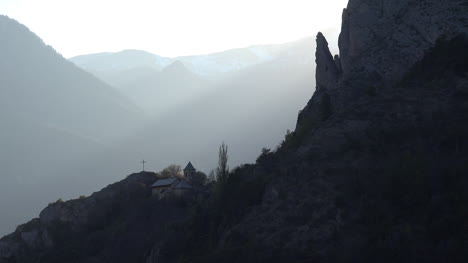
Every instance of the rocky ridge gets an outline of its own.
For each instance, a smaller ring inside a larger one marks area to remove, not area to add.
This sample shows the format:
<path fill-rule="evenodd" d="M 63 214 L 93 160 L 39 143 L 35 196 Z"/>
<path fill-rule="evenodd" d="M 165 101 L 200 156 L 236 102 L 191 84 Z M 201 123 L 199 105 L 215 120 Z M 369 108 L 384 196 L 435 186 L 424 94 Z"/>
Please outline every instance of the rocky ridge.
<path fill-rule="evenodd" d="M 323 104 L 322 100 L 330 97 L 333 111 L 339 111 L 367 93 L 369 88 L 393 88 L 411 68 L 414 64 L 422 59 L 429 49 L 434 47 L 438 40 L 449 40 L 462 33 L 466 33 L 468 21 L 466 14 L 467 10 L 467 2 L 462 0 L 436 1 L 431 0 L 425 1 L 391 1 L 351 0 L 343 13 L 342 29 L 339 39 L 340 54 L 333 57 L 329 51 L 326 39 L 320 33 L 317 39 L 317 49 L 316 56 L 317 68 L 316 73 L 317 85 L 317 92 L 304 110 L 299 119 L 298 125 L 302 124 L 300 119 L 306 115 L 317 115 L 306 113 L 318 111 L 314 107 Z"/>
<path fill-rule="evenodd" d="M 317 35 L 316 70 L 316 92 L 299 116 L 296 131 L 288 136 L 275 154 L 265 156 L 264 161 L 256 164 L 268 171 L 272 178 L 258 204 L 250 209 L 240 221 L 223 231 L 220 244 L 211 249 L 212 253 L 200 262 L 208 259 L 214 262 L 282 262 L 286 261 L 349 262 L 463 262 L 468 256 L 464 248 L 468 237 L 463 218 L 468 212 L 463 204 L 468 198 L 463 189 L 467 187 L 466 168 L 464 164 L 468 161 L 467 137 L 468 131 L 468 58 L 465 51 L 468 47 L 468 4 L 464 1 L 391 1 L 351 0 L 343 13 L 343 26 L 339 41 L 340 55 L 333 57 L 322 33 Z"/>
<path fill-rule="evenodd" d="M 0 262 L 71 262 L 80 259 L 84 262 L 128 262 L 141 261 L 146 258 L 149 248 L 160 239 L 169 240 L 164 235 L 164 225 L 174 223 L 185 218 L 189 201 L 183 199 L 177 200 L 165 200 L 161 201 L 151 196 L 151 186 L 158 178 L 157 174 L 149 172 L 141 172 L 127 176 L 124 180 L 110 185 L 88 197 L 81 197 L 75 200 L 65 201 L 59 200 L 50 204 L 40 213 L 39 217 L 23 225 L 18 226 L 15 232 L 0 239 Z"/>

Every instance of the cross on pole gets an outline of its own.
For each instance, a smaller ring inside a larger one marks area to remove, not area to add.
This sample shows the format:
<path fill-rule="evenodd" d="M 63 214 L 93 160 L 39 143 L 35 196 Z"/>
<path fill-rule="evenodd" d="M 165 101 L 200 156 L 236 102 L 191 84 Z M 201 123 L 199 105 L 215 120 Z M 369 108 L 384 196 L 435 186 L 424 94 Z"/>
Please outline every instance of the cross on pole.
<path fill-rule="evenodd" d="M 144 160 L 143 160 L 139 163 L 142 163 L 143 169 L 142 171 L 145 171 L 145 163 L 148 163 Z"/>

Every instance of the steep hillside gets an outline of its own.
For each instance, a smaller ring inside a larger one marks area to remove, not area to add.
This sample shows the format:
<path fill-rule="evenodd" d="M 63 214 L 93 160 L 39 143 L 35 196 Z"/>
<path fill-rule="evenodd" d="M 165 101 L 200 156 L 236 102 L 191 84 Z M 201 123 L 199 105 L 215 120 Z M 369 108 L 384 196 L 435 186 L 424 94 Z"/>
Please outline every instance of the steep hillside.
<path fill-rule="evenodd" d="M 59 201 L 52 203 L 41 212 L 40 216 L 27 224 L 19 226 L 14 234 L 4 237 L 10 240 L 24 240 L 27 244 L 27 248 L 0 241 L 0 250 L 3 256 L 1 263 L 10 255 L 22 255 L 12 262 L 73 262 L 84 259 L 88 262 L 143 262 L 148 255 L 148 248 L 159 240 L 170 239 L 165 233 L 164 226 L 177 223 L 187 217 L 188 209 L 192 202 L 190 199 L 184 200 L 168 200 L 160 201 L 156 198 L 152 198 L 149 186 L 157 180 L 157 174 L 146 172 L 129 175 L 126 179 L 108 186 L 88 197 L 65 202 Z"/>
<path fill-rule="evenodd" d="M 0 100 L 2 119 L 14 114 L 13 118 L 24 118 L 70 130 L 84 136 L 102 140 L 111 137 L 135 123 L 138 118 L 138 108 L 122 95 L 90 74 L 78 68 L 58 54 L 24 26 L 4 16 L 0 16 L 0 32 L 3 40 L 0 44 L 0 52 L 1 56 L 0 67 L 1 80 L 0 85 Z"/>
<path fill-rule="evenodd" d="M 74 188 L 83 190 L 78 178 L 83 177 L 79 171 L 69 172 L 68 169 L 79 163 L 81 167 L 86 166 L 89 158 L 93 160 L 95 152 L 101 152 L 109 143 L 126 134 L 140 125 L 143 119 L 141 111 L 129 100 L 117 91 L 88 73 L 80 69 L 57 53 L 24 26 L 15 21 L 4 16 L 0 16 L 0 100 L 0 122 L 2 127 L 0 135 L 0 164 L 1 168 L 0 187 L 0 208 L 3 212 L 0 228 L 2 234 L 12 230 L 14 225 L 30 217 L 52 198 L 62 191 L 72 193 Z M 70 185 L 72 180 L 79 181 L 75 186 Z"/>
<path fill-rule="evenodd" d="M 200 213 L 187 230 L 192 232 L 181 252 L 194 262 L 315 262 L 464 262 L 468 257 L 466 248 L 468 232 L 464 218 L 468 215 L 466 187 L 467 187 L 468 135 L 468 60 L 464 51 L 468 46 L 468 7 L 464 1 L 410 1 L 388 2 L 351 0 L 344 13 L 343 30 L 340 36 L 340 55 L 333 58 L 322 34 L 317 36 L 317 90 L 305 109 L 300 113 L 296 131 L 286 136 L 281 148 L 275 153 L 264 152 L 254 167 L 246 166 L 232 174 L 231 191 Z M 258 176 L 270 182 L 255 188 L 264 194 L 249 196 L 247 208 L 229 200 L 245 200 L 236 193 L 253 184 Z M 217 229 L 207 236 L 202 234 L 208 229 Z"/>

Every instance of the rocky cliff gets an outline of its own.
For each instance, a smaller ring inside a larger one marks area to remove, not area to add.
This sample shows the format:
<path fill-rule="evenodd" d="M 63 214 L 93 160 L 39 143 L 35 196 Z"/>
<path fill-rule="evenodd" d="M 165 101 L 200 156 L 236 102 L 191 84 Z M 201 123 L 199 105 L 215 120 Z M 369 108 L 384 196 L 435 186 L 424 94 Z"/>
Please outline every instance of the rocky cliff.
<path fill-rule="evenodd" d="M 468 230 L 463 218 L 468 214 L 466 189 L 468 181 L 466 164 L 468 160 L 468 57 L 465 51 L 468 47 L 468 3 L 464 1 L 395 1 L 351 0 L 343 13 L 343 26 L 339 41 L 340 55 L 332 57 L 323 34 L 317 35 L 316 70 L 316 92 L 299 116 L 296 131 L 288 135 L 276 153 L 266 153 L 259 158 L 255 169 L 270 176 L 262 197 L 232 224 L 218 223 L 223 230 L 217 233 L 217 244 L 207 247 L 205 256 L 192 252 L 192 257 L 200 256 L 199 261 L 222 262 L 295 262 L 464 262 L 468 257 L 467 250 Z M 249 169 L 243 172 L 247 177 L 257 175 Z"/>
<path fill-rule="evenodd" d="M 300 117 L 307 117 L 309 111 L 314 111 L 315 104 L 320 104 L 324 95 L 332 100 L 332 107 L 336 112 L 353 103 L 371 89 L 395 88 L 404 75 L 408 73 L 412 66 L 423 58 L 428 51 L 435 46 L 437 41 L 449 40 L 461 34 L 466 34 L 468 19 L 466 1 L 462 0 L 437 1 L 433 0 L 422 1 L 414 0 L 389 1 L 351 0 L 343 12 L 342 29 L 339 39 L 340 54 L 332 57 L 328 48 L 328 43 L 322 35 L 318 34 L 316 55 L 317 69 L 316 73 L 317 85 L 317 93 L 306 108 Z"/>
<path fill-rule="evenodd" d="M 322 33 L 317 36 L 317 88 L 312 98 L 299 116 L 296 131 L 287 135 L 276 152 L 264 149 L 256 164 L 239 167 L 231 173 L 225 186 L 215 188 L 210 198 L 201 202 L 190 203 L 190 214 L 182 207 L 175 210 L 179 220 L 164 231 L 160 230 L 165 221 L 155 222 L 149 235 L 142 230 L 136 235 L 129 235 L 153 219 L 147 207 L 120 206 L 102 210 L 100 201 L 74 201 L 50 206 L 36 219 L 0 241 L 0 262 L 52 262 L 56 260 L 80 262 L 181 262 L 465 262 L 468 258 L 467 195 L 468 179 L 468 52 L 468 2 L 459 0 L 437 1 L 399 1 L 351 0 L 343 14 L 343 27 L 339 42 L 341 55 L 333 57 Z M 143 185 L 134 193 L 143 198 L 131 198 L 131 204 L 146 203 L 165 209 L 178 206 L 148 201 Z M 46 227 L 58 228 L 63 226 L 63 238 Z M 96 241 L 99 246 L 86 248 L 86 244 Z M 127 200 L 109 194 L 109 200 Z M 70 240 L 86 241 L 79 245 Z M 127 194 L 123 188 L 118 196 Z M 77 239 L 71 233 L 81 233 Z"/>

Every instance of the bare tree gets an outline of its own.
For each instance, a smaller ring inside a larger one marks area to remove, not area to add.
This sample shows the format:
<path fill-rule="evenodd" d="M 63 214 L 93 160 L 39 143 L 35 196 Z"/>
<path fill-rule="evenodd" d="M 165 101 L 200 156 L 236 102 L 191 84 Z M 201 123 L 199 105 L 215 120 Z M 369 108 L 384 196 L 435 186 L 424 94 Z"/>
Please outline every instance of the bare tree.
<path fill-rule="evenodd" d="M 216 170 L 217 180 L 223 184 L 225 184 L 227 181 L 229 174 L 229 166 L 227 165 L 228 159 L 228 155 L 227 150 L 228 152 L 228 146 L 223 142 L 219 149 L 219 155 L 218 166 Z"/>
<path fill-rule="evenodd" d="M 163 178 L 177 177 L 181 177 L 183 176 L 182 169 L 180 165 L 179 165 L 172 164 L 167 167 L 163 169 L 160 173 Z"/>

